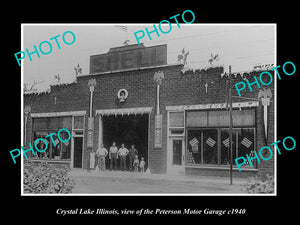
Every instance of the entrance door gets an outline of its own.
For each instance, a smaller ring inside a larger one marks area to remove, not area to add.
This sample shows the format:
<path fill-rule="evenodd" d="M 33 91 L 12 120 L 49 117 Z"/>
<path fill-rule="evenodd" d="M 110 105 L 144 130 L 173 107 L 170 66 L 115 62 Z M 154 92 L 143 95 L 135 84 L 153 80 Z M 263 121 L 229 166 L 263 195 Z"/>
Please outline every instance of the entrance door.
<path fill-rule="evenodd" d="M 74 153 L 73 164 L 73 168 L 82 168 L 82 158 L 83 152 L 82 154 L 83 150 L 82 152 L 83 146 L 83 137 L 73 137 L 74 145 Z"/>
<path fill-rule="evenodd" d="M 184 173 L 184 139 L 180 138 L 170 138 L 169 158 L 169 166 L 168 171 L 169 173 L 182 174 Z"/>
<path fill-rule="evenodd" d="M 128 150 L 133 143 L 138 152 L 139 159 L 144 158 L 145 163 L 145 172 L 148 167 L 148 132 L 149 114 L 137 115 L 128 115 L 120 116 L 122 115 L 112 116 L 103 116 L 103 144 L 108 150 L 114 140 L 119 149 L 122 142 Z M 126 168 L 128 169 L 130 168 L 129 161 L 129 157 L 127 157 L 126 164 Z"/>

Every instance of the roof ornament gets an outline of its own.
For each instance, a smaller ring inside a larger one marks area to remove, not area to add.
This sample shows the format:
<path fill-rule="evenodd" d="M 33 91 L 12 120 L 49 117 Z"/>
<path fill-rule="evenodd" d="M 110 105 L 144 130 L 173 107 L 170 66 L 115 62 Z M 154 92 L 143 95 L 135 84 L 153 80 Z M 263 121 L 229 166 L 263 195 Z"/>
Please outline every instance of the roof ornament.
<path fill-rule="evenodd" d="M 82 74 L 82 69 L 79 65 L 78 63 L 77 67 L 74 67 L 76 77 L 77 76 Z"/>
<path fill-rule="evenodd" d="M 181 52 L 182 53 L 178 55 L 178 62 L 183 64 L 184 65 L 188 64 L 187 63 L 187 56 L 189 55 L 189 51 L 185 52 L 184 47 Z"/>
<path fill-rule="evenodd" d="M 125 40 L 123 43 L 124 46 L 128 46 L 130 41 L 131 40 Z"/>
<path fill-rule="evenodd" d="M 60 79 L 61 79 L 59 74 L 55 75 L 54 76 L 54 77 L 58 84 L 59 82 L 60 84 Z"/>
<path fill-rule="evenodd" d="M 212 65 L 213 65 L 215 61 L 219 61 L 219 57 L 218 54 L 214 55 L 211 53 L 211 57 L 208 61 L 209 64 Z"/>

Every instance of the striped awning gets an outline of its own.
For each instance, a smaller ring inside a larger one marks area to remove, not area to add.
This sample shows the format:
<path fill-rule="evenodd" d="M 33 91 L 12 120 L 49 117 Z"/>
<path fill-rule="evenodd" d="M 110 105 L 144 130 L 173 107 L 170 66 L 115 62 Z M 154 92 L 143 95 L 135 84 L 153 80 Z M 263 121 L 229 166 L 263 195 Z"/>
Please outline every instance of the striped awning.
<path fill-rule="evenodd" d="M 96 114 L 98 114 L 102 116 L 107 115 L 116 115 L 114 116 L 121 115 L 130 115 L 135 114 L 133 115 L 142 114 L 150 114 L 152 110 L 152 107 L 138 107 L 136 108 L 130 108 L 108 109 L 104 109 L 96 110 Z"/>

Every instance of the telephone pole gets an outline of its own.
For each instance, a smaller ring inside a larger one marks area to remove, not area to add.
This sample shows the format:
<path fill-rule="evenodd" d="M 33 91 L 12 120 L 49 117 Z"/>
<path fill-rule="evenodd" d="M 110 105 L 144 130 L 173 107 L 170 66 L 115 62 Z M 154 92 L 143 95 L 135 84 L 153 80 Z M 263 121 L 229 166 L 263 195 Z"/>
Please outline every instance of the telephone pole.
<path fill-rule="evenodd" d="M 229 137 L 230 155 L 230 185 L 232 185 L 232 179 L 233 167 L 232 169 L 233 163 L 233 157 L 232 140 L 232 129 L 233 125 L 232 112 L 232 101 L 231 84 L 231 64 L 229 67 L 229 75 L 228 80 L 229 78 L 229 83 L 228 88 L 229 88 L 228 92 L 229 98 L 229 118 L 230 122 L 229 127 Z"/>

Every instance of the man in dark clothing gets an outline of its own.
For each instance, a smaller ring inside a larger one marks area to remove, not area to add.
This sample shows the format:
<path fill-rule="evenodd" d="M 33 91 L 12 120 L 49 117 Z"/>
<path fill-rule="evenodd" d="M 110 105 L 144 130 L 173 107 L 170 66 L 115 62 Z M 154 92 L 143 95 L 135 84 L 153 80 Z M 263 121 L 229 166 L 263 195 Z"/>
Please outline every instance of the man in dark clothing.
<path fill-rule="evenodd" d="M 129 148 L 129 153 L 130 167 L 130 171 L 134 170 L 133 169 L 133 162 L 136 154 L 137 156 L 138 154 L 138 152 L 136 148 L 135 150 L 135 146 L 136 145 L 132 144 L 130 150 Z"/>

